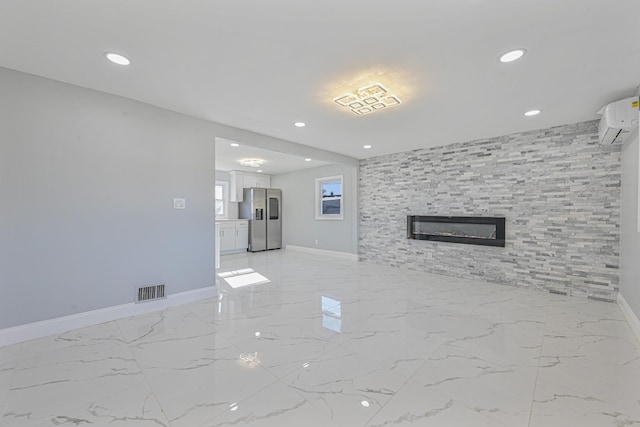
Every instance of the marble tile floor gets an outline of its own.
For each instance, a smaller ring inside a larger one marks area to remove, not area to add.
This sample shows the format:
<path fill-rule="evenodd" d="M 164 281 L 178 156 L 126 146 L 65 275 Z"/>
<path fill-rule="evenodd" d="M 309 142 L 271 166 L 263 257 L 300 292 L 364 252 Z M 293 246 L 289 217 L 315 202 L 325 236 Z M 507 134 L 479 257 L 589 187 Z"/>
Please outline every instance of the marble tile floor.
<path fill-rule="evenodd" d="M 276 251 L 223 257 L 221 272 L 236 271 L 236 276 L 254 271 L 269 279 L 269 283 L 233 288 L 220 278 L 219 297 L 2 348 L 0 348 L 0 427 L 89 426 L 175 427 L 272 426 L 338 427 L 427 426 L 551 427 L 556 426 L 640 426 L 640 345 L 615 304 L 561 296 L 535 291 L 292 252 Z"/>

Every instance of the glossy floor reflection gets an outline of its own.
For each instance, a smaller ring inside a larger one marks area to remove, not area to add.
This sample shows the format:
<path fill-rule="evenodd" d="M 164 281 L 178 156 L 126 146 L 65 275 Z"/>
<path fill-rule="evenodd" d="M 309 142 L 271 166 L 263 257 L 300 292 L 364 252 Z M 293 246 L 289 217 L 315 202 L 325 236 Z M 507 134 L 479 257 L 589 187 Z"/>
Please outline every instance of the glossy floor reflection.
<path fill-rule="evenodd" d="M 150 314 L 116 321 L 0 349 L 0 427 L 45 426 L 169 426 L 173 427 L 282 426 L 439 426 L 640 426 L 640 346 L 616 305 L 367 264 L 281 251 L 223 257 L 221 271 L 257 273 L 268 281 L 248 278 L 235 288 L 220 278 L 219 297 Z"/>

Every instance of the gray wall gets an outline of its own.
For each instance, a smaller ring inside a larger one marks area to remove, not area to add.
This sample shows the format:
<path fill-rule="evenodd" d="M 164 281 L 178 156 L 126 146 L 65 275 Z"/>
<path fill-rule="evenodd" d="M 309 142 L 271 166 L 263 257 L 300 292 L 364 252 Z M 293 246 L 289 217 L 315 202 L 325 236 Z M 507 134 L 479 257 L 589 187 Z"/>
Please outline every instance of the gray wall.
<path fill-rule="evenodd" d="M 621 200 L 621 233 L 620 292 L 632 309 L 638 318 L 640 318 L 640 237 L 638 231 L 638 179 L 639 161 L 638 134 L 636 130 L 636 136 L 622 147 L 622 177 Z"/>
<path fill-rule="evenodd" d="M 336 164 L 284 174 L 273 175 L 271 181 L 271 187 L 283 189 L 283 244 L 297 246 L 355 254 L 357 253 L 357 208 L 357 168 L 353 166 Z M 344 219 L 340 221 L 336 220 L 315 220 L 315 179 L 335 175 L 343 175 L 344 207 Z"/>
<path fill-rule="evenodd" d="M 597 122 L 586 122 L 494 138 L 419 150 L 363 160 L 360 169 L 360 258 L 366 260 L 460 277 L 471 278 L 609 300 L 615 299 L 619 283 L 620 147 L 602 147 L 597 142 Z M 406 240 L 406 215 L 506 216 L 506 248 Z"/>
<path fill-rule="evenodd" d="M 214 128 L 211 124 L 134 101 L 0 68 L 0 271 L 0 328 L 8 327 L 133 301 L 135 287 L 165 282 L 169 294 L 214 285 Z M 187 210 L 173 210 L 173 197 L 186 197 Z"/>

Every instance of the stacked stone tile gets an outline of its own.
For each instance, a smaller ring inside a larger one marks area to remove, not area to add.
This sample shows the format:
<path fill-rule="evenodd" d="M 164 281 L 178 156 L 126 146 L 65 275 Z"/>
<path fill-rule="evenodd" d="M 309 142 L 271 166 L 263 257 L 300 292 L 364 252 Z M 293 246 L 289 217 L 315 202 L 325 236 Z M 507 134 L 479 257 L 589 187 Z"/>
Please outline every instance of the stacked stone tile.
<path fill-rule="evenodd" d="M 587 122 L 365 159 L 360 164 L 360 259 L 457 277 L 475 279 L 611 301 L 617 296 L 619 277 L 620 206 L 620 146 L 599 146 L 596 121 Z M 506 216 L 506 247 L 502 248 L 406 239 L 406 215 Z"/>

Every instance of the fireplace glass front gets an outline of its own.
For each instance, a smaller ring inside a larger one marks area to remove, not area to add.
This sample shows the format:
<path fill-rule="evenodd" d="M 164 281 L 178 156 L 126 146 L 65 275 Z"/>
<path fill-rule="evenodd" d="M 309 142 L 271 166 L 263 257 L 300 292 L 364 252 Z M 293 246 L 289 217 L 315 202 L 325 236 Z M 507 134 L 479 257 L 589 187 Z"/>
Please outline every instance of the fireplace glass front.
<path fill-rule="evenodd" d="M 505 218 L 501 217 L 461 217 L 439 216 L 408 216 L 407 235 L 408 239 L 440 241 L 505 247 Z"/>

